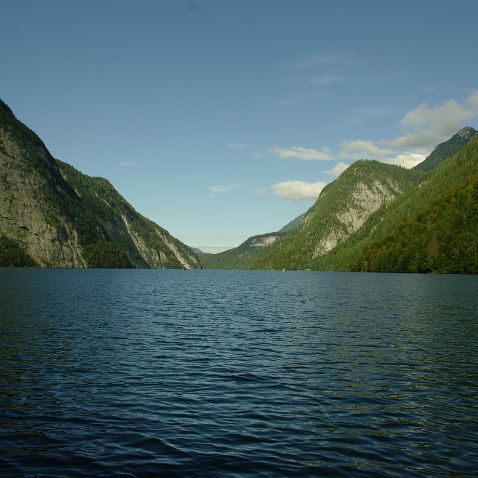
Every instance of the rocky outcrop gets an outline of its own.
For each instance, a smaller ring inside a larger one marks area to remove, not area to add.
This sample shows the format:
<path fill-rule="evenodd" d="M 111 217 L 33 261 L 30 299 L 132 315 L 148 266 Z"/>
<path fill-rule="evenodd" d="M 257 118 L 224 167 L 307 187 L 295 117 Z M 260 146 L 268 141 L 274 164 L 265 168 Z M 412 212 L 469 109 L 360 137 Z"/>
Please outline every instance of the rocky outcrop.
<path fill-rule="evenodd" d="M 422 173 L 374 161 L 361 160 L 353 164 L 338 178 L 324 188 L 316 202 L 305 214 L 298 229 L 283 236 L 280 240 L 266 249 L 255 259 L 254 266 L 259 268 L 296 269 L 311 268 L 317 259 L 335 248 L 360 228 L 373 213 L 419 182 Z"/>
<path fill-rule="evenodd" d="M 125 201 L 109 182 L 101 178 L 90 178 L 68 165 L 54 159 L 38 136 L 16 119 L 11 110 L 4 102 L 0 102 L 0 236 L 7 239 L 5 244 L 15 244 L 40 267 L 140 267 L 162 268 L 198 267 L 197 256 L 186 246 L 175 239 L 161 227 L 137 213 L 131 205 Z"/>

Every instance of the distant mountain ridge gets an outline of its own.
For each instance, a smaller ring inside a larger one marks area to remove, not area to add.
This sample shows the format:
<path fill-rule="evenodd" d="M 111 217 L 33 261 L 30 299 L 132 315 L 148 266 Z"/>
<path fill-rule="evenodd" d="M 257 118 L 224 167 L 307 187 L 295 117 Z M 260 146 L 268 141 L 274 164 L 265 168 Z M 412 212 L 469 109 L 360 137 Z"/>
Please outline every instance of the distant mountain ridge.
<path fill-rule="evenodd" d="M 387 209 L 380 210 L 370 217 L 362 229 L 352 236 L 340 247 L 323 257 L 316 263 L 314 268 L 325 270 L 345 270 L 386 272 L 478 273 L 478 136 L 474 135 L 472 140 L 460 151 L 453 156 L 444 160 L 432 171 L 428 174 L 419 186 L 400 197 Z"/>
<path fill-rule="evenodd" d="M 438 145 L 426 159 L 414 168 L 420 171 L 429 172 L 435 169 L 441 162 L 459 152 L 465 145 L 469 143 L 478 132 L 474 128 L 467 126 L 460 130 L 448 140 Z"/>
<path fill-rule="evenodd" d="M 473 128 L 465 127 L 449 140 L 439 145 L 421 165 L 411 170 L 400 168 L 393 174 L 399 174 L 388 185 L 395 183 L 397 187 L 388 190 L 388 197 L 382 196 L 382 205 L 377 189 L 370 186 L 372 181 L 378 186 L 386 178 L 386 164 L 369 161 L 361 161 L 351 166 L 322 192 L 317 202 L 306 215 L 303 226 L 257 257 L 252 266 L 259 268 L 281 268 L 346 271 L 351 270 L 417 272 L 478 272 L 478 263 L 475 255 L 478 214 L 475 196 L 476 185 L 478 181 L 477 150 L 478 136 Z M 359 222 L 349 221 L 352 227 L 347 228 L 345 219 L 357 206 L 346 211 L 340 205 L 340 194 L 349 201 L 357 198 L 357 190 L 363 189 L 364 184 L 368 184 L 369 197 L 358 208 L 363 214 Z M 354 170 L 357 166 L 369 168 L 368 172 L 360 178 Z M 331 190 L 339 192 L 332 200 L 327 202 L 327 196 Z M 354 171 L 354 177 L 345 184 L 347 172 Z"/>
<path fill-rule="evenodd" d="M 68 164 L 54 159 L 38 136 L 15 117 L 11 109 L 0 99 L 0 242 L 2 249 L 0 256 L 0 266 L 79 267 L 107 267 L 188 268 L 199 266 L 197 257 L 189 248 L 173 237 L 164 229 L 140 215 L 122 197 L 107 180 L 84 175 Z"/>
<path fill-rule="evenodd" d="M 220 253 L 199 255 L 200 263 L 204 268 L 219 269 L 250 269 L 255 259 L 262 253 L 264 249 L 269 247 L 282 237 L 283 233 L 267 233 L 250 237 L 237 247 L 224 251 Z"/>
<path fill-rule="evenodd" d="M 423 260 L 422 255 L 415 251 L 415 257 L 422 257 L 421 263 L 410 261 L 405 265 L 402 239 L 406 236 L 409 243 L 413 243 L 413 235 L 404 235 L 400 229 L 390 235 L 388 243 L 381 235 L 383 230 L 392 230 L 404 221 L 412 221 L 414 202 L 438 201 L 439 191 L 435 188 L 429 192 L 430 197 L 425 200 L 417 193 L 427 184 L 433 184 L 433 178 L 443 170 L 442 164 L 453 162 L 451 158 L 470 144 L 477 135 L 476 129 L 468 126 L 459 131 L 447 141 L 438 145 L 425 161 L 411 170 L 374 161 L 362 160 L 355 163 L 334 181 L 324 188 L 315 204 L 306 212 L 277 232 L 251 237 L 238 247 L 222 253 L 208 255 L 200 260 L 205 267 L 222 268 L 297 269 L 332 270 L 371 270 L 440 271 L 444 272 L 474 270 L 469 264 L 448 261 L 448 265 L 436 260 L 431 264 Z M 434 235 L 435 239 L 421 238 L 422 247 L 446 249 Z M 401 250 L 395 254 L 402 257 L 400 266 L 387 256 L 387 251 L 394 248 L 393 244 L 400 244 Z M 447 166 L 451 185 L 456 175 L 452 166 Z M 473 211 L 465 227 L 473 228 Z M 473 161 L 469 170 L 471 185 L 473 182 Z M 429 239 L 434 245 L 422 246 Z M 417 237 L 424 232 L 415 228 Z M 450 231 L 452 221 L 448 220 L 447 227 Z M 448 237 L 448 244 L 454 244 L 452 238 Z M 381 236 L 381 246 L 376 245 Z M 442 208 L 449 210 L 446 203 Z"/>
<path fill-rule="evenodd" d="M 0 266 L 71 267 L 208 268 L 228 268 L 291 269 L 463 273 L 478 273 L 478 132 L 472 127 L 464 127 L 448 140 L 438 145 L 424 161 L 411 170 L 375 161 L 363 160 L 355 162 L 335 180 L 325 187 L 313 207 L 278 231 L 250 237 L 236 248 L 217 254 L 206 254 L 193 250 L 173 237 L 163 228 L 139 214 L 114 188 L 106 179 L 86 176 L 69 164 L 54 159 L 38 135 L 16 119 L 10 107 L 0 100 Z"/>
<path fill-rule="evenodd" d="M 259 255 L 252 265 L 257 268 L 272 269 L 307 269 L 312 267 L 317 258 L 329 252 L 362 226 L 370 215 L 384 205 L 389 203 L 399 195 L 417 185 L 421 180 L 423 173 L 375 161 L 360 160 L 353 164 L 333 182 L 328 184 L 322 191 L 317 201 L 306 213 L 301 226 L 294 231 L 286 235 L 278 242 Z"/>

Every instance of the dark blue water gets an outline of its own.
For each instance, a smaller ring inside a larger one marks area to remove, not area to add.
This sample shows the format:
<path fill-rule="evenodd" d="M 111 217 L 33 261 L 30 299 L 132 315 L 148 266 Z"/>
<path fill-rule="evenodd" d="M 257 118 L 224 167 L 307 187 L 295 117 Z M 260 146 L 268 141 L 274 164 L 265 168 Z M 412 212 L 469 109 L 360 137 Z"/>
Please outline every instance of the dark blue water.
<path fill-rule="evenodd" d="M 279 272 L 54 270 L 0 270 L 0 476 L 38 477 L 156 477 L 160 476 L 255 477 L 358 476 L 371 477 L 478 476 L 478 276 L 446 276 Z"/>

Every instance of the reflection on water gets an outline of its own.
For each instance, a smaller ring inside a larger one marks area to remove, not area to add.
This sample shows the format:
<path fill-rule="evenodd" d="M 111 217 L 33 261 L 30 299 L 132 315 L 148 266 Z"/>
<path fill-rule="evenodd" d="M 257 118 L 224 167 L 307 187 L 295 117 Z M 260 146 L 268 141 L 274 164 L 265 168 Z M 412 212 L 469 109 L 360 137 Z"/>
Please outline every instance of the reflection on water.
<path fill-rule="evenodd" d="M 478 278 L 473 276 L 445 276 L 319 273 L 232 272 L 220 271 L 0 270 L 0 475 L 5 476 L 471 476 L 477 475 L 478 392 Z"/>

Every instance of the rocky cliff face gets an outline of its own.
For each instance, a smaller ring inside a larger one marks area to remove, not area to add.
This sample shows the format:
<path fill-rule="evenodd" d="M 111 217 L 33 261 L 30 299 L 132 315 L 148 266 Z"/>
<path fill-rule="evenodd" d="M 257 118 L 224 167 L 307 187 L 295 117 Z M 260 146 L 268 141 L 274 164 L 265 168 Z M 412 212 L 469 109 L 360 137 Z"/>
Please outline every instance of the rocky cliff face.
<path fill-rule="evenodd" d="M 8 106 L 0 100 L 0 237 L 8 239 L 1 244 L 14 244 L 39 267 L 196 267 L 198 263 L 195 254 L 186 246 L 175 239 L 165 230 L 138 214 L 107 181 L 100 178 L 90 178 L 71 167 L 54 159 L 38 136 L 17 120 Z"/>
<path fill-rule="evenodd" d="M 21 247 L 39 266 L 62 267 L 84 267 L 85 263 L 82 257 L 76 234 L 70 222 L 61 209 L 61 203 L 77 200 L 76 194 L 63 179 L 56 163 L 44 145 L 36 135 L 18 122 L 4 103 L 0 113 L 0 235 L 17 241 Z"/>
<path fill-rule="evenodd" d="M 315 260 L 333 249 L 361 227 L 370 215 L 416 184 L 422 178 L 422 173 L 373 161 L 358 161 L 348 168 L 341 176 L 324 188 L 315 205 L 307 211 L 299 228 L 283 237 L 257 257 L 254 266 L 261 268 L 302 269 L 311 267 Z"/>

